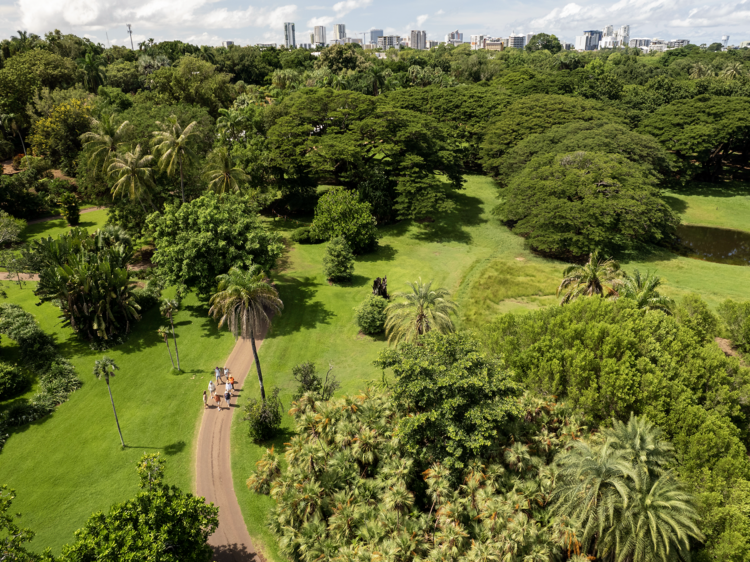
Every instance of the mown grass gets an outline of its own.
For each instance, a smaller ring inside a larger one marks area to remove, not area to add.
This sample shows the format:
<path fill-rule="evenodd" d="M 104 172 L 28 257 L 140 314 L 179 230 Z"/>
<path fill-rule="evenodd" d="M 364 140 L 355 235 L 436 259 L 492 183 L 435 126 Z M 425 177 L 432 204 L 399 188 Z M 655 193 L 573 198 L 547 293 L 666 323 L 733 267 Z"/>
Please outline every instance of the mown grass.
<path fill-rule="evenodd" d="M 51 236 L 54 238 L 66 232 L 70 229 L 65 219 L 57 219 L 53 220 L 27 225 L 21 235 L 21 241 L 25 243 L 44 237 Z M 79 226 L 87 229 L 92 232 L 105 225 L 107 218 L 107 210 L 103 209 L 81 214 Z"/>
<path fill-rule="evenodd" d="M 5 283 L 8 299 L 32 313 L 45 331 L 56 335 L 62 352 L 76 367 L 83 386 L 51 415 L 12 434 L 0 456 L 0 482 L 18 491 L 12 511 L 23 513 L 20 522 L 38 533 L 31 545 L 36 551 L 51 546 L 56 553 L 65 543 L 74 541 L 73 533 L 97 510 L 107 511 L 112 504 L 127 499 L 137 492 L 136 460 L 145 452 L 160 452 L 167 460 L 167 480 L 187 490 L 194 489 L 195 446 L 197 423 L 203 411 L 201 397 L 212 367 L 227 357 L 234 343 L 231 334 L 218 332 L 205 307 L 191 294 L 175 319 L 184 374 L 174 374 L 163 342 L 155 332 L 164 322 L 155 309 L 145 314 L 126 343 L 106 352 L 121 367 L 112 381 L 112 390 L 127 448 L 121 448 L 105 383 L 92 375 L 94 361 L 106 353 L 93 351 L 59 323 L 57 311 L 50 303 L 37 307 L 31 282 L 23 290 Z M 4 336 L 0 342 L 0 357 L 12 356 L 15 345 Z"/>
<path fill-rule="evenodd" d="M 497 192 L 490 179 L 483 177 L 469 177 L 465 190 L 458 198 L 458 210 L 440 224 L 419 224 L 409 221 L 381 229 L 380 251 L 357 259 L 353 283 L 340 286 L 330 286 L 323 277 L 321 263 L 326 245 L 290 245 L 282 268 L 274 276 L 285 304 L 284 314 L 277 318 L 260 352 L 267 386 L 278 386 L 286 409 L 296 386 L 291 374 L 292 366 L 305 361 L 314 361 L 322 373 L 331 364 L 342 385 L 338 394 L 352 393 L 381 378 L 383 374 L 371 363 L 387 345 L 382 337 L 374 338 L 358 335 L 353 309 L 368 295 L 374 277 L 387 275 L 390 293 L 406 289 L 405 282 L 420 277 L 450 289 L 461 306 L 459 326 L 476 330 L 498 313 L 529 310 L 557 302 L 554 293 L 566 264 L 536 256 L 527 249 L 523 240 L 509 232 L 489 211 L 497 204 Z M 677 297 L 690 292 L 699 292 L 713 307 L 726 297 L 746 299 L 750 269 L 699 261 L 664 252 L 624 263 L 625 269 L 656 270 L 665 280 L 665 293 Z M 251 493 L 244 484 L 267 445 L 281 450 L 291 434 L 293 420 L 287 415 L 284 420 L 285 432 L 272 442 L 259 447 L 249 440 L 241 416 L 234 416 L 232 436 L 232 463 L 235 488 L 250 534 L 272 559 L 280 560 L 275 540 L 267 528 L 267 513 L 273 502 L 270 498 Z M 271 223 L 286 236 L 299 224 Z M 251 394 L 257 392 L 257 381 L 252 371 L 246 386 Z"/>
<path fill-rule="evenodd" d="M 718 183 L 694 182 L 679 191 L 666 191 L 665 198 L 670 205 L 680 216 L 683 223 L 750 231 L 750 184 L 736 181 L 727 181 Z"/>

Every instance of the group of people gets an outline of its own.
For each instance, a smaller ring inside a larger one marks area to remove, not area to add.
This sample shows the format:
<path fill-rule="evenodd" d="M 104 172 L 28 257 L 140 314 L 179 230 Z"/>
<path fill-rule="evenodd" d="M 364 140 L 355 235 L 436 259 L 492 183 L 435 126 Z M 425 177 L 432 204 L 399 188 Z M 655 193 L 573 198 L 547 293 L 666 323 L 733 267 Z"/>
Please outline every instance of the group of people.
<path fill-rule="evenodd" d="M 209 400 L 213 400 L 218 407 L 218 411 L 222 411 L 222 394 L 217 391 L 218 386 L 223 382 L 221 378 L 225 378 L 225 390 L 223 397 L 227 410 L 230 406 L 230 401 L 234 392 L 234 385 L 235 379 L 231 375 L 228 368 L 224 368 L 216 367 L 214 372 L 216 381 L 215 385 L 213 380 L 209 380 L 208 387 L 208 391 L 203 391 L 203 397 L 204 409 L 209 408 Z"/>

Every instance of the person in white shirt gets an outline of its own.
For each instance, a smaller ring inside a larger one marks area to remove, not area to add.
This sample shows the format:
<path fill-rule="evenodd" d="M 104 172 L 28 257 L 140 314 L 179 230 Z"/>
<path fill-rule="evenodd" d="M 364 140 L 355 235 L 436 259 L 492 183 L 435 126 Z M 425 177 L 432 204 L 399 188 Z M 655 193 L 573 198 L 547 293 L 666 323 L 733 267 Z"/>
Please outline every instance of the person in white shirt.
<path fill-rule="evenodd" d="M 225 392 L 230 394 L 231 396 L 233 392 L 233 386 L 228 380 L 225 385 Z"/>
<path fill-rule="evenodd" d="M 209 393 L 210 391 L 211 396 L 214 396 L 216 389 L 216 388 L 213 381 L 211 380 L 209 380 L 208 387 Z"/>

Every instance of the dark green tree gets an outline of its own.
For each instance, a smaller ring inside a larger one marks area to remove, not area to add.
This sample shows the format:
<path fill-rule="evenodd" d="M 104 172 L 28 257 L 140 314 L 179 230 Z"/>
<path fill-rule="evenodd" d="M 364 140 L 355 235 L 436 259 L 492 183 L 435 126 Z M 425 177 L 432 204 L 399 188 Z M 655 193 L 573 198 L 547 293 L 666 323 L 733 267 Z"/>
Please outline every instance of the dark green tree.
<path fill-rule="evenodd" d="M 559 53 L 562 49 L 562 46 L 558 38 L 554 35 L 543 33 L 539 33 L 532 36 L 525 47 L 526 51 L 531 52 L 542 50 L 546 50 L 553 54 Z"/>
<path fill-rule="evenodd" d="M 312 237 L 321 240 L 328 240 L 339 237 L 344 237 L 353 252 L 360 254 L 374 250 L 377 245 L 377 232 L 374 218 L 371 213 L 371 207 L 369 203 L 361 201 L 356 193 L 340 187 L 334 187 L 320 198 L 315 210 L 315 216 L 310 231 Z"/>
<path fill-rule="evenodd" d="M 325 255 L 323 259 L 324 272 L 327 279 L 331 281 L 347 281 L 352 279 L 354 267 L 354 255 L 349 244 L 344 237 L 338 236 L 330 240 L 327 246 Z"/>

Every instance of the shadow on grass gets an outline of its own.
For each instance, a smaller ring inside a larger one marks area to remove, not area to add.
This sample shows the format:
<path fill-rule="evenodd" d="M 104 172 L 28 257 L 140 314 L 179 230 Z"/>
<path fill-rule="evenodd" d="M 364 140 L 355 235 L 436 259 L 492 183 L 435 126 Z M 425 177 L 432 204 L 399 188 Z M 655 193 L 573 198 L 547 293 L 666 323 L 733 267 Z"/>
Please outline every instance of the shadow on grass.
<path fill-rule="evenodd" d="M 669 205 L 671 209 L 677 213 L 681 214 L 685 212 L 688 208 L 688 204 L 683 200 L 679 198 L 672 196 L 668 195 L 664 195 L 663 198 L 665 202 Z"/>
<path fill-rule="evenodd" d="M 394 260 L 398 252 L 394 247 L 389 244 L 380 244 L 376 251 L 366 254 L 357 257 L 356 261 L 361 262 L 371 262 L 390 261 Z"/>
<path fill-rule="evenodd" d="M 213 560 L 216 562 L 261 562 L 262 558 L 255 553 L 248 550 L 246 545 L 234 544 L 229 545 L 211 546 L 213 550 Z"/>
<path fill-rule="evenodd" d="M 147 449 L 160 450 L 164 452 L 168 456 L 172 456 L 181 452 L 186 448 L 186 442 L 182 440 L 176 442 L 162 447 L 156 446 L 131 445 L 126 443 L 125 446 L 126 449 Z"/>
<path fill-rule="evenodd" d="M 298 278 L 284 275 L 278 275 L 277 280 L 278 291 L 284 303 L 285 313 L 274 320 L 272 329 L 268 335 L 269 338 L 287 335 L 305 329 L 312 329 L 321 324 L 329 324 L 334 315 L 322 302 L 315 300 L 318 291 L 318 287 L 311 277 Z"/>
<path fill-rule="evenodd" d="M 713 197 L 727 197 L 750 196 L 750 186 L 747 182 L 735 181 L 702 182 L 695 181 L 687 184 L 684 188 L 670 190 L 674 193 L 683 195 Z"/>
<path fill-rule="evenodd" d="M 440 221 L 433 223 L 423 223 L 414 237 L 419 241 L 443 243 L 455 242 L 469 244 L 473 241 L 471 235 L 464 227 L 478 226 L 489 221 L 481 216 L 483 212 L 483 202 L 480 198 L 471 196 L 464 193 L 457 193 L 451 196 L 456 206 L 453 212 L 444 216 Z"/>
<path fill-rule="evenodd" d="M 192 306 L 185 306 L 185 310 L 190 311 L 193 316 L 192 320 L 190 322 L 196 323 L 203 331 L 201 335 L 202 338 L 210 338 L 217 339 L 221 338 L 221 333 L 216 322 L 208 315 L 208 307 L 204 305 L 194 305 Z"/>

